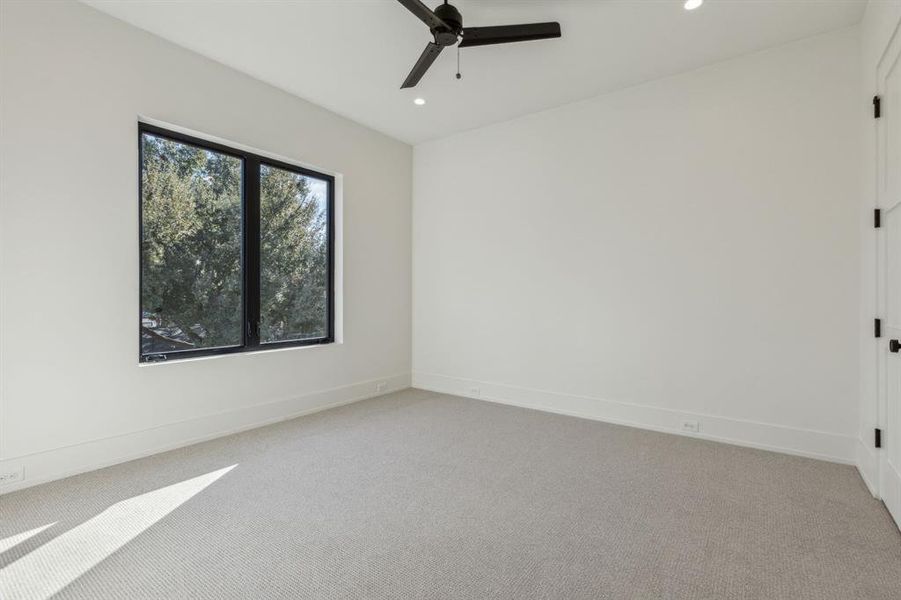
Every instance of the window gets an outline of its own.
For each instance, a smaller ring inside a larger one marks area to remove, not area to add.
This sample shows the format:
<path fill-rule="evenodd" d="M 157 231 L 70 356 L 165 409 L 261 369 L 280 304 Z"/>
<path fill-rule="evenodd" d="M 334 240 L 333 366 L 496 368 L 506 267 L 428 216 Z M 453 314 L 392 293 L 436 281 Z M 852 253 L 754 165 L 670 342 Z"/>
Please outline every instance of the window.
<path fill-rule="evenodd" d="M 140 255 L 141 259 L 140 360 L 149 361 L 280 347 L 329 343 L 333 341 L 333 231 L 334 177 L 146 124 L 140 124 Z"/>

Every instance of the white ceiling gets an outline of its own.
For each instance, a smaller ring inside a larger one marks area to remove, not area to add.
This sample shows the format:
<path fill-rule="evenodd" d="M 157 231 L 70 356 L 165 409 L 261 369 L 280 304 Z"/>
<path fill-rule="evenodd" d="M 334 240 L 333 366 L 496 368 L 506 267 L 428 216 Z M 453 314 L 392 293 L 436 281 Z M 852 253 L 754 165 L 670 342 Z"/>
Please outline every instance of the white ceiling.
<path fill-rule="evenodd" d="M 708 0 L 697 11 L 685 11 L 680 0 L 453 0 L 469 26 L 559 20 L 563 33 L 562 39 L 463 49 L 461 81 L 456 80 L 456 49 L 446 49 L 416 88 L 400 91 L 399 86 L 431 37 L 426 27 L 394 0 L 84 0 L 86 4 L 403 141 L 416 143 L 542 110 L 856 23 L 864 11 L 866 0 Z M 414 106 L 412 100 L 419 95 L 427 100 L 425 107 Z M 430 7 L 441 0 L 425 0 Z"/>

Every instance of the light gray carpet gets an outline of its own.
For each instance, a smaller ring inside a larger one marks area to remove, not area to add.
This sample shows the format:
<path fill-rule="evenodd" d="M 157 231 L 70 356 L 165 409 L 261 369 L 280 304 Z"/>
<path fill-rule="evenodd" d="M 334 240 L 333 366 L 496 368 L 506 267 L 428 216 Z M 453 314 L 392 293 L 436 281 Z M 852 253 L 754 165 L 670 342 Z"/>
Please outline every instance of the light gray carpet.
<path fill-rule="evenodd" d="M 151 457 L 0 497 L 0 540 L 56 523 L 0 554 L 0 580 L 8 598 L 40 597 L 59 586 L 58 598 L 92 599 L 360 598 L 509 599 L 901 599 L 901 536 L 881 504 L 872 499 L 852 467 L 690 439 L 420 391 L 407 391 Z"/>

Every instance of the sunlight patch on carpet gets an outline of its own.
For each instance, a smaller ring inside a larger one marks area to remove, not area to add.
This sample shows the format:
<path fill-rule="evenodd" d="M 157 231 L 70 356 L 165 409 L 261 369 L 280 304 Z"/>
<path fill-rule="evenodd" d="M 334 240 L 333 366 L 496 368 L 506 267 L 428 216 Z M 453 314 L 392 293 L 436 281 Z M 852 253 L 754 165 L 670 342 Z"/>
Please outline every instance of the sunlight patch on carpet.
<path fill-rule="evenodd" d="M 114 504 L 98 515 L 64 533 L 0 570 L 0 597 L 4 600 L 46 600 L 92 568 L 237 466 L 233 465 L 228 467 L 161 488 Z M 50 525 L 12 537 L 38 533 Z"/>
<path fill-rule="evenodd" d="M 56 522 L 49 524 L 2 539 L 0 539 L 0 553 L 5 552 L 15 546 L 31 538 L 56 524 Z"/>

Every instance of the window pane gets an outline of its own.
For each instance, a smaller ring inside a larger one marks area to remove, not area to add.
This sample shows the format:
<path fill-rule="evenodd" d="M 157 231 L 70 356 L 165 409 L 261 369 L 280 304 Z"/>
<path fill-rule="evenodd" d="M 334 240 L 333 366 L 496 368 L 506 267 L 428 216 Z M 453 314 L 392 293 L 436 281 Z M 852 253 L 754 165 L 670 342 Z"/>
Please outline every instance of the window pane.
<path fill-rule="evenodd" d="M 143 354 L 239 345 L 243 342 L 241 254 L 242 249 L 242 159 L 145 133 L 141 137 L 142 151 L 141 180 L 142 237 L 141 348 Z"/>
<path fill-rule="evenodd" d="M 325 338 L 328 334 L 328 219 L 329 181 L 319 179 L 263 164 L 260 172 L 261 237 L 260 300 L 261 308 L 260 339 L 263 343 L 280 341 Z"/>

